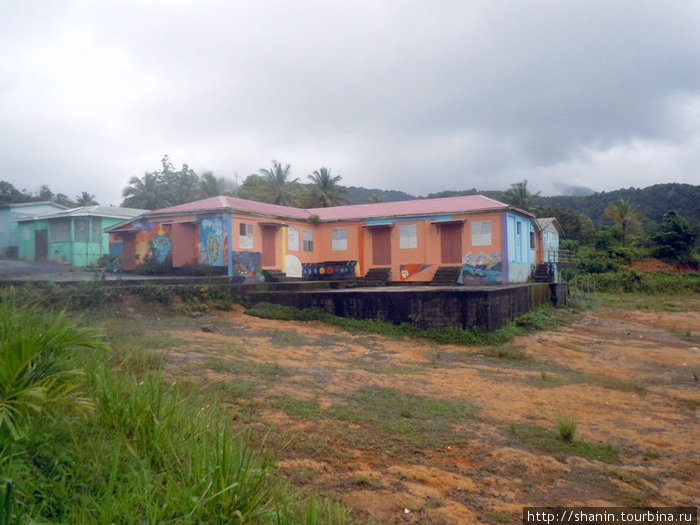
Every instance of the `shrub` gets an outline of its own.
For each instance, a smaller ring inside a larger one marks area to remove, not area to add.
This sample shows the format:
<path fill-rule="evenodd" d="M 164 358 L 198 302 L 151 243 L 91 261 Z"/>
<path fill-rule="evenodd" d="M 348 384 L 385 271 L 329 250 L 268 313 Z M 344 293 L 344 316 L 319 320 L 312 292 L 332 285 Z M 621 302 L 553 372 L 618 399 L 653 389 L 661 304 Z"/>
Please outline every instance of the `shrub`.
<path fill-rule="evenodd" d="M 75 366 L 74 351 L 80 347 L 99 349 L 107 348 L 96 333 L 87 329 L 79 328 L 62 313 L 42 312 L 36 307 L 16 303 L 7 292 L 2 294 L 0 307 L 0 437 L 9 437 L 13 440 L 21 439 L 32 416 L 62 406 L 71 406 L 77 409 L 83 409 L 91 406 L 89 399 L 83 395 L 80 388 L 83 378 L 83 371 Z"/>
<path fill-rule="evenodd" d="M 154 257 L 148 257 L 135 268 L 136 273 L 144 275 L 160 275 L 173 273 L 173 269 L 171 260 L 167 259 L 164 261 L 159 261 Z"/>
<path fill-rule="evenodd" d="M 569 443 L 574 441 L 575 433 L 576 435 L 577 424 L 574 418 L 566 416 L 559 419 L 557 423 L 557 429 L 559 438 L 565 442 Z"/>

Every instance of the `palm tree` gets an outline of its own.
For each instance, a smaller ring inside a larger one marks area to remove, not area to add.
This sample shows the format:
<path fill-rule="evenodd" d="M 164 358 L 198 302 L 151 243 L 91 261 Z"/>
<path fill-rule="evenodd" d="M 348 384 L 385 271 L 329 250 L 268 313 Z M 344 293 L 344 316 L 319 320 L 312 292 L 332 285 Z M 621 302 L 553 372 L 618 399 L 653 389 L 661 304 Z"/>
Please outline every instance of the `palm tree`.
<path fill-rule="evenodd" d="M 329 207 L 347 204 L 350 201 L 342 196 L 348 192 L 346 188 L 338 184 L 341 178 L 340 174 L 333 177 L 327 168 L 323 167 L 307 177 L 313 182 L 308 187 L 307 193 L 305 197 L 305 204 L 309 207 Z"/>
<path fill-rule="evenodd" d="M 168 206 L 170 203 L 167 198 L 166 187 L 161 181 L 157 173 L 147 173 L 141 178 L 134 176 L 129 180 L 129 185 L 123 190 L 122 194 L 124 198 L 121 206 L 153 210 Z"/>
<path fill-rule="evenodd" d="M 93 349 L 108 350 L 97 334 L 89 329 L 79 328 L 62 313 L 42 312 L 38 307 L 24 304 L 9 292 L 3 292 L 0 296 L 0 384 L 0 442 L 15 441 L 22 438 L 32 418 L 62 406 L 80 410 L 92 407 L 90 399 L 85 396 L 81 387 L 84 381 L 84 372 L 76 367 L 76 350 L 81 347 Z"/>
<path fill-rule="evenodd" d="M 95 199 L 95 195 L 90 194 L 86 191 L 84 191 L 80 194 L 76 195 L 76 201 L 75 201 L 78 206 L 89 206 L 96 205 L 99 203 Z"/>
<path fill-rule="evenodd" d="M 225 180 L 221 177 L 215 177 L 212 172 L 204 172 L 201 177 L 199 183 L 199 188 L 203 198 L 219 196 L 224 194 L 225 190 Z"/>
<path fill-rule="evenodd" d="M 273 166 L 271 170 L 265 169 L 258 170 L 262 176 L 259 189 L 260 195 L 258 200 L 274 204 L 291 206 L 294 205 L 297 197 L 297 190 L 296 186 L 298 179 L 289 180 L 290 165 L 288 163 L 284 168 L 278 161 L 272 160 Z"/>
<path fill-rule="evenodd" d="M 621 225 L 622 231 L 622 245 L 626 246 L 626 237 L 628 228 L 639 221 L 640 215 L 639 217 L 638 207 L 627 200 L 622 198 L 614 201 L 605 209 L 605 215 L 615 222 Z"/>
<path fill-rule="evenodd" d="M 533 201 L 539 196 L 541 192 L 538 192 L 534 194 L 530 193 L 527 187 L 527 178 L 524 181 L 512 184 L 508 190 L 504 191 L 503 196 L 507 203 L 517 208 L 527 211 L 533 211 Z"/>

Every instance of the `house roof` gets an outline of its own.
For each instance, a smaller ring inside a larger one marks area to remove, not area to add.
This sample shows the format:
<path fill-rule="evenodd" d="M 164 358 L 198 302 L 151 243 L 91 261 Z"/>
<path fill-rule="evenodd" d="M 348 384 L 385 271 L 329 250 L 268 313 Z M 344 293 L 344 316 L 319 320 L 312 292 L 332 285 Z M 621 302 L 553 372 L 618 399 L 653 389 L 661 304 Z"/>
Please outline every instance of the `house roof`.
<path fill-rule="evenodd" d="M 420 199 L 404 201 L 303 209 L 259 202 L 224 196 L 219 196 L 151 211 L 120 224 L 107 228 L 108 232 L 124 232 L 135 231 L 139 229 L 135 224 L 137 220 L 156 221 L 160 219 L 188 215 L 216 212 L 240 212 L 281 219 L 307 220 L 316 215 L 321 222 L 378 219 L 400 217 L 425 216 L 449 214 L 472 213 L 483 211 L 514 210 L 534 219 L 533 214 L 481 195 L 463 196 L 432 199 Z"/>
<path fill-rule="evenodd" d="M 152 211 L 146 214 L 145 218 L 153 218 L 168 215 L 174 215 L 196 213 L 201 213 L 209 211 L 239 211 L 268 216 L 303 219 L 304 220 L 309 219 L 310 213 L 303 209 L 259 202 L 224 196 L 218 196 L 201 200 Z"/>
<path fill-rule="evenodd" d="M 405 201 L 354 205 L 309 209 L 308 212 L 313 215 L 317 215 L 322 221 L 328 221 L 409 216 L 453 213 L 471 213 L 479 211 L 489 211 L 510 208 L 507 204 L 495 200 L 481 195 L 464 196 L 430 199 L 420 199 Z"/>
<path fill-rule="evenodd" d="M 52 206 L 58 209 L 67 209 L 67 207 L 56 203 L 51 201 L 33 201 L 29 202 L 15 203 L 10 203 L 0 204 L 0 209 L 13 208 L 25 207 L 46 206 Z"/>
<path fill-rule="evenodd" d="M 51 219 L 71 217 L 82 217 L 91 216 L 111 218 L 126 220 L 132 219 L 141 215 L 148 210 L 116 207 L 110 207 L 95 205 L 75 208 L 55 213 L 45 214 L 35 216 L 19 218 L 15 220 L 19 222 L 41 219 Z"/>
<path fill-rule="evenodd" d="M 423 215 L 497 210 L 511 208 L 506 204 L 481 195 L 464 196 L 432 199 L 420 199 L 404 201 L 303 209 L 258 202 L 230 197 L 219 196 L 152 211 L 146 214 L 144 218 L 196 213 L 211 211 L 237 211 L 270 216 L 305 220 L 315 214 L 322 221 L 329 221 Z"/>
<path fill-rule="evenodd" d="M 541 230 L 547 230 L 549 227 L 549 231 L 553 231 L 551 230 L 554 229 L 561 235 L 564 233 L 562 228 L 557 219 L 553 217 L 548 218 L 540 218 L 536 219 L 537 224 Z"/>

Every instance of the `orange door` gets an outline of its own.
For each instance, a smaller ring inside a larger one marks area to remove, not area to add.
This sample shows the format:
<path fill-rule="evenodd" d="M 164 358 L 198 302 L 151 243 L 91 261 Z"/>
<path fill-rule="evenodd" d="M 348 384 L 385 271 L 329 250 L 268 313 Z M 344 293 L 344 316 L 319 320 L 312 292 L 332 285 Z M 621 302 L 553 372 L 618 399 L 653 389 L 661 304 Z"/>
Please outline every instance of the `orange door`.
<path fill-rule="evenodd" d="M 276 262 L 276 254 L 275 237 L 277 229 L 269 226 L 262 226 L 262 254 L 261 263 L 263 267 L 275 266 Z"/>
<path fill-rule="evenodd" d="M 372 264 L 376 266 L 391 264 L 391 227 L 382 227 L 380 228 L 372 228 Z"/>
<path fill-rule="evenodd" d="M 441 251 L 441 263 L 461 263 L 462 257 L 462 235 L 463 223 L 451 223 L 440 225 Z"/>

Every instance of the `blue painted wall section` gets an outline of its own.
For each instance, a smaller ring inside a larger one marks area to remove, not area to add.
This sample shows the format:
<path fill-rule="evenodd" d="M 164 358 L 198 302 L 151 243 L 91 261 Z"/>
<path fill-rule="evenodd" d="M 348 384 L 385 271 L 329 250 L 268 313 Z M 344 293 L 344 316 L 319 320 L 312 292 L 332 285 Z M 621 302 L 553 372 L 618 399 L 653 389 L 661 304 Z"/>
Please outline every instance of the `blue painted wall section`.
<path fill-rule="evenodd" d="M 213 218 L 202 219 L 199 225 L 199 259 L 201 263 L 216 266 L 225 266 L 225 256 L 227 248 L 227 237 L 224 232 L 223 219 L 219 217 Z"/>
<path fill-rule="evenodd" d="M 507 239 L 508 281 L 513 283 L 520 282 L 526 282 L 529 278 L 535 263 L 535 249 L 530 247 L 530 240 L 535 231 L 532 222 L 529 217 L 511 212 L 507 214 Z"/>

